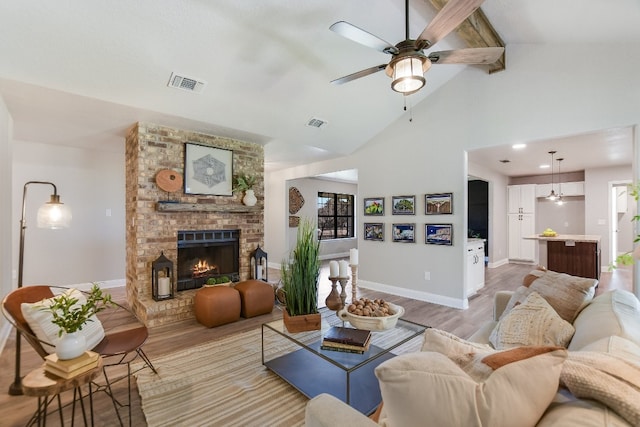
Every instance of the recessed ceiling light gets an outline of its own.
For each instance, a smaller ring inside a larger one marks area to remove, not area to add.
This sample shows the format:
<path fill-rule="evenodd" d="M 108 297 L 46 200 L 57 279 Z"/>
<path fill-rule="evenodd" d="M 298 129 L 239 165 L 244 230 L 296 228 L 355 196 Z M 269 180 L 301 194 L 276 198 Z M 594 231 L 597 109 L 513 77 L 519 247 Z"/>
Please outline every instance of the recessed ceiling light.
<path fill-rule="evenodd" d="M 526 147 L 526 144 L 520 143 L 518 144 L 513 144 L 512 147 L 514 150 L 518 150 L 522 149 Z"/>
<path fill-rule="evenodd" d="M 538 167 L 541 169 L 546 169 L 550 168 L 550 165 L 548 164 L 542 164 Z"/>

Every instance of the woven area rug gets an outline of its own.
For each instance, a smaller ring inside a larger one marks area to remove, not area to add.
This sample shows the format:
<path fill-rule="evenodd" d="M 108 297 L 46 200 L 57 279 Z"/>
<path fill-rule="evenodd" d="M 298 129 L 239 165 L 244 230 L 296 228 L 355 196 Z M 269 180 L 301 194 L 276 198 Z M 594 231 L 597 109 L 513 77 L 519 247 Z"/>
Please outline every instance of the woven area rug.
<path fill-rule="evenodd" d="M 158 376 L 146 368 L 136 374 L 143 412 L 150 427 L 167 426 L 304 426 L 304 410 L 308 399 L 287 383 L 262 365 L 261 352 L 261 329 L 241 333 L 151 360 L 158 371 Z M 422 340 L 414 339 L 403 347 L 398 353 L 417 350 Z M 277 346 L 280 351 L 293 345 L 280 338 Z"/>

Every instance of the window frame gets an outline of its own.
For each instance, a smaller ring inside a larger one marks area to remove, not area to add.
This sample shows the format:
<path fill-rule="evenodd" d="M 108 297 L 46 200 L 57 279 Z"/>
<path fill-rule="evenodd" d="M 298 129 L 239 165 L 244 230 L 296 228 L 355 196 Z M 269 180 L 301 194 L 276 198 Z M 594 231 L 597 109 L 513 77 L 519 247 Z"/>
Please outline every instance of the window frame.
<path fill-rule="evenodd" d="M 318 227 L 318 240 L 330 240 L 351 239 L 356 237 L 356 230 L 355 199 L 355 195 L 351 194 L 331 192 L 327 191 L 317 191 L 317 207 L 316 211 Z M 320 226 L 321 218 L 333 218 L 333 226 L 332 237 L 323 237 L 323 232 Z M 331 214 L 326 214 L 324 215 L 319 212 L 321 208 L 318 202 L 320 198 L 330 199 L 333 198 L 333 208 Z M 338 208 L 343 202 L 338 203 L 341 198 L 347 198 L 348 214 L 340 214 Z M 338 225 L 344 222 L 338 220 L 340 219 L 344 220 L 346 217 L 347 231 L 347 235 L 343 236 L 339 235 L 338 230 L 343 229 Z"/>

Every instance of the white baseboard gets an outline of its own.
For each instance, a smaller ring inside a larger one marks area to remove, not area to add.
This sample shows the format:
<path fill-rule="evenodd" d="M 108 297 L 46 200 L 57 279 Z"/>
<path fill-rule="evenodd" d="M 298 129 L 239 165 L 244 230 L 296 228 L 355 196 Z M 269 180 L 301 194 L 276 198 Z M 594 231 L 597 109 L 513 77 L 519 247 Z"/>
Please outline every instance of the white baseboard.
<path fill-rule="evenodd" d="M 101 281 L 97 282 L 101 289 L 106 289 L 118 287 L 122 287 L 126 286 L 126 279 L 115 279 L 113 280 Z M 82 283 L 65 286 L 66 287 L 70 287 L 78 289 L 84 291 L 89 291 L 94 283 L 92 282 L 85 282 L 87 283 Z"/>
<path fill-rule="evenodd" d="M 436 294 L 397 287 L 359 279 L 357 285 L 357 286 L 372 290 L 383 292 L 395 295 L 427 302 L 454 308 L 461 309 L 466 309 L 469 307 L 467 298 L 459 299 L 444 296 Z"/>
<path fill-rule="evenodd" d="M 503 258 L 503 259 L 493 262 L 488 263 L 487 267 L 490 268 L 497 268 L 501 266 L 505 265 L 509 263 L 509 261 L 507 258 Z"/>

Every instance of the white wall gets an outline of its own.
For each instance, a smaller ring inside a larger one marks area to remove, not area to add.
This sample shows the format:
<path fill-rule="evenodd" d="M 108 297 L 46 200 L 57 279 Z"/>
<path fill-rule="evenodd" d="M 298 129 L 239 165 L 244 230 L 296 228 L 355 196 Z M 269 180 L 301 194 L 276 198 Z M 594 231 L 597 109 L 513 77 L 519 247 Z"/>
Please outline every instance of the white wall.
<path fill-rule="evenodd" d="M 125 276 L 125 209 L 124 142 L 110 151 L 89 149 L 21 141 L 15 141 L 13 152 L 13 176 L 12 217 L 11 224 L 15 224 L 15 232 L 13 236 L 13 269 L 17 270 L 19 233 L 23 186 L 26 181 L 49 181 L 56 185 L 61 201 L 71 207 L 73 218 L 70 228 L 61 230 L 38 229 L 36 225 L 36 214 L 39 207 L 49 200 L 53 187 L 46 185 L 32 185 L 28 186 L 23 285 L 38 283 L 68 285 L 97 281 L 122 280 Z M 111 216 L 107 216 L 107 209 L 111 210 Z"/>
<path fill-rule="evenodd" d="M 640 86 L 635 72 L 640 66 L 640 50 L 637 45 L 512 45 L 507 48 L 507 71 L 490 75 L 469 66 L 455 78 L 413 109 L 413 122 L 403 117 L 375 137 L 364 147 L 343 161 L 358 169 L 359 178 L 358 193 L 361 198 L 373 195 L 415 194 L 420 202 L 426 192 L 454 192 L 454 215 L 427 218 L 423 215 L 424 207 L 418 204 L 418 215 L 412 218 L 418 225 L 417 244 L 366 242 L 359 240 L 360 264 L 359 276 L 364 284 L 399 294 L 464 308 L 468 302 L 464 296 L 466 220 L 465 208 L 467 171 L 465 151 L 486 146 L 536 140 L 640 123 Z M 454 224 L 454 246 L 438 247 L 424 244 L 423 224 L 435 220 Z M 301 172 L 314 166 L 302 167 L 272 174 L 267 184 L 277 191 L 284 186 L 282 180 L 299 177 Z M 593 65 L 594 49 L 607 52 L 607 71 Z M 265 217 L 267 228 L 271 228 L 270 215 L 285 208 L 274 206 Z M 399 218 L 386 215 L 381 221 L 388 223 L 396 222 Z M 431 281 L 424 280 L 424 271 L 431 272 Z"/>
<path fill-rule="evenodd" d="M 2 298 L 13 289 L 12 282 L 12 240 L 11 238 L 14 226 L 17 228 L 19 225 L 12 220 L 11 209 L 11 203 L 4 202 L 0 204 L 0 297 Z M 7 201 L 11 200 L 12 184 L 11 168 L 12 154 L 12 119 L 8 111 L 5 102 L 0 95 L 0 200 Z M 8 324 L 4 316 L 0 316 L 0 331 L 5 331 L 5 326 Z M 0 335 L 0 347 L 2 349 L 4 336 Z"/>
<path fill-rule="evenodd" d="M 305 202 L 301 209 L 295 215 L 301 218 L 308 218 L 316 222 L 318 209 L 317 202 L 317 196 L 318 192 L 328 192 L 344 194 L 357 194 L 357 185 L 315 178 L 302 178 L 287 182 L 288 187 L 296 187 L 300 192 L 304 198 Z M 352 239 L 342 239 L 324 240 L 320 242 L 320 259 L 328 259 L 349 256 L 349 249 L 357 247 L 357 237 Z M 293 248 L 295 244 L 297 236 L 297 227 L 289 227 L 288 232 L 288 247 Z M 272 259 L 273 265 L 282 261 L 281 259 Z M 359 202 L 356 196 L 355 202 L 357 207 Z M 356 237 L 358 230 L 358 223 L 356 223 Z"/>

